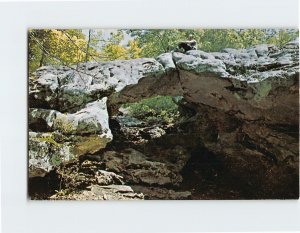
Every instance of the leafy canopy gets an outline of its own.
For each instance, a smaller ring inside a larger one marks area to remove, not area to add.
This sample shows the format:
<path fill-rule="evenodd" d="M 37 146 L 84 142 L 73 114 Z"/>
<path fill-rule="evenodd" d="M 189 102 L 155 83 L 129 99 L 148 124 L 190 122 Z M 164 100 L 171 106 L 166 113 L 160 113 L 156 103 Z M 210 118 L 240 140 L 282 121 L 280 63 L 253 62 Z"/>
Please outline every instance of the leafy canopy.
<path fill-rule="evenodd" d="M 96 61 L 105 61 L 133 59 L 143 57 L 156 57 L 160 54 L 174 50 L 180 41 L 185 41 L 191 33 L 197 42 L 198 49 L 208 52 L 214 52 L 219 51 L 225 48 L 246 48 L 260 43 L 274 44 L 281 48 L 288 42 L 298 37 L 298 30 L 282 29 L 197 29 L 151 29 L 143 30 L 139 29 L 131 30 L 114 30 L 108 35 L 99 30 L 88 29 L 88 35 L 84 34 L 82 30 L 71 30 L 47 29 L 43 30 L 35 29 L 31 29 L 28 34 L 29 50 L 28 48 L 29 72 L 31 73 L 41 66 L 48 65 L 74 65 L 81 62 Z"/>
<path fill-rule="evenodd" d="M 139 48 L 138 42 L 133 40 L 129 40 L 127 45 L 126 46 L 122 45 L 122 41 L 124 41 L 124 30 L 119 30 L 116 32 L 111 34 L 110 38 L 108 40 L 105 44 L 103 48 L 102 47 L 101 56 L 104 58 L 102 59 L 107 61 L 116 60 L 123 60 L 139 58 L 141 55 L 142 48 Z"/>
<path fill-rule="evenodd" d="M 63 30 L 49 29 L 43 30 L 37 29 L 29 30 L 28 38 L 29 44 L 28 50 L 29 68 L 30 73 L 39 67 L 46 65 L 69 65 L 76 64 L 80 62 L 83 62 L 86 56 L 86 52 L 87 42 L 83 33 L 79 30 Z M 95 49 L 91 48 L 90 50 L 90 54 L 96 56 L 99 54 Z M 92 59 L 90 55 L 89 60 Z"/>
<path fill-rule="evenodd" d="M 162 53 L 169 52 L 174 49 L 175 49 L 179 41 L 183 41 L 187 40 L 189 34 L 193 35 L 198 45 L 198 49 L 208 52 L 217 52 L 225 48 L 246 48 L 257 44 L 266 43 L 274 44 L 281 47 L 289 41 L 298 37 L 298 31 L 294 30 L 286 30 L 282 29 L 278 30 L 274 29 L 196 29 L 194 30 L 190 29 L 186 30 L 180 29 L 164 29 L 162 30 L 154 29 L 148 30 L 127 30 L 127 33 L 131 35 L 139 44 L 142 50 L 141 55 L 143 57 L 155 57 Z"/>

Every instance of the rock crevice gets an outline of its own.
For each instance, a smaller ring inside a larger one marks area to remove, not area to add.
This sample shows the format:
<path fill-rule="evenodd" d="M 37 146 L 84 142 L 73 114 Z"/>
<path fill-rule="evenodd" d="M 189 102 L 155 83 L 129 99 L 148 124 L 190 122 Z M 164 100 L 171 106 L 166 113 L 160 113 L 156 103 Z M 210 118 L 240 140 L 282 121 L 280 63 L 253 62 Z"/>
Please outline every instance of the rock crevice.
<path fill-rule="evenodd" d="M 73 69 L 64 66 L 39 68 L 29 80 L 29 177 L 44 176 L 66 163 L 78 161 L 81 156 L 95 157 L 110 172 L 115 172 L 125 178 L 127 183 L 146 193 L 146 198 L 160 197 L 164 195 L 176 199 L 191 197 L 191 193 L 180 193 L 177 186 L 185 182 L 182 172 L 192 155 L 207 156 L 207 151 L 222 158 L 227 166 L 229 177 L 238 177 L 245 186 L 258 188 L 261 192 L 260 198 L 294 198 L 298 195 L 299 127 L 299 41 L 290 41 L 281 50 L 272 45 L 259 45 L 246 49 L 225 49 L 220 52 L 209 53 L 197 50 L 190 51 L 185 54 L 176 52 L 162 54 L 157 59 L 147 58 L 119 61 L 80 64 Z M 171 133 L 165 133 L 165 129 L 158 129 L 159 137 L 151 137 L 145 145 L 120 151 L 112 151 L 106 145 L 115 143 L 109 122 L 118 114 L 122 104 L 134 102 L 157 95 L 174 96 L 182 96 L 180 103 L 182 108 L 194 112 L 193 116 L 177 124 Z M 118 192 L 117 199 L 126 199 L 131 196 L 135 199 L 145 198 L 128 189 L 126 195 L 118 195 L 124 187 L 111 187 L 93 186 L 90 191 L 78 196 L 90 196 L 96 199 L 106 199 L 102 197 L 95 197 L 95 192 L 102 195 L 112 195 Z M 250 191 L 244 198 L 256 198 Z M 253 179 L 243 173 L 256 173 Z M 167 185 L 173 186 L 174 190 L 164 190 Z M 205 148 L 206 152 L 200 151 L 196 148 Z M 153 187 L 141 187 L 141 185 L 153 185 Z"/>

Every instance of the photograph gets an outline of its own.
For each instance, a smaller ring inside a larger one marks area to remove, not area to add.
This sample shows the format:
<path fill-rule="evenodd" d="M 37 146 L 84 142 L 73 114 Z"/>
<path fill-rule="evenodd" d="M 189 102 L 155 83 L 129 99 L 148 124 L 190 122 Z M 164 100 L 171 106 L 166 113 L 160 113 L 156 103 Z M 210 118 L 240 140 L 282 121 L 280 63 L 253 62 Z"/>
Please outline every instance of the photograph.
<path fill-rule="evenodd" d="M 68 28 L 32 28 L 27 30 L 27 147 L 27 193 L 30 200 L 221 200 L 299 199 L 299 28 L 184 28 L 148 29 Z"/>

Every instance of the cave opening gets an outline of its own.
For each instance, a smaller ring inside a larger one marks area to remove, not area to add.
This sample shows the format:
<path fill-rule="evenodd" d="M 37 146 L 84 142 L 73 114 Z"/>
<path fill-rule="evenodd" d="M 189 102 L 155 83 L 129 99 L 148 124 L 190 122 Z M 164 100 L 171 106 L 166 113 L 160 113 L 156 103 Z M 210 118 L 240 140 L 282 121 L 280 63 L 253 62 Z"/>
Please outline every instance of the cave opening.
<path fill-rule="evenodd" d="M 114 150 L 123 151 L 129 148 L 133 148 L 145 154 L 150 160 L 163 162 L 167 164 L 177 166 L 181 163 L 183 164 L 179 171 L 182 180 L 179 185 L 167 185 L 161 186 L 152 184 L 152 188 L 165 188 L 179 192 L 183 192 L 188 191 L 192 193 L 191 199 L 217 199 L 219 198 L 232 199 L 239 197 L 239 193 L 231 188 L 232 180 L 228 179 L 227 171 L 225 165 L 224 157 L 220 155 L 216 155 L 208 150 L 202 143 L 201 135 L 193 132 L 192 123 L 195 119 L 197 113 L 195 109 L 189 104 L 185 100 L 182 96 L 156 96 L 132 103 L 127 103 L 120 106 L 117 114 L 110 117 L 110 127 L 114 136 L 112 143 L 108 145 L 107 150 Z M 145 190 L 138 186 L 137 190 Z M 181 155 L 185 153 L 185 158 Z M 132 183 L 132 188 L 136 188 Z"/>
<path fill-rule="evenodd" d="M 167 134 L 171 134 L 179 130 L 181 123 L 195 114 L 193 110 L 184 106 L 185 102 L 183 96 L 162 96 L 158 95 L 153 97 L 143 99 L 137 102 L 123 104 L 119 106 L 116 114 L 110 116 L 109 122 L 110 128 L 114 137 L 108 148 L 112 149 L 124 149 L 130 147 L 139 148 L 151 141 L 156 140 Z"/>

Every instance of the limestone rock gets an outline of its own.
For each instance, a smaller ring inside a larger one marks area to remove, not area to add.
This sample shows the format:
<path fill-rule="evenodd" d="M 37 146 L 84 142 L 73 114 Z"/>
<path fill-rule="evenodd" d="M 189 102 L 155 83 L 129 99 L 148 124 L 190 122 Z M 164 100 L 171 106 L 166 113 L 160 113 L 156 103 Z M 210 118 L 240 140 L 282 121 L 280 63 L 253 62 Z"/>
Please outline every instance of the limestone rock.
<path fill-rule="evenodd" d="M 176 63 L 177 67 L 184 70 L 191 71 L 195 73 L 212 73 L 217 75 L 220 77 L 228 77 L 229 75 L 226 70 L 226 68 L 225 64 L 221 61 L 217 59 L 202 59 L 198 54 L 194 52 L 193 55 L 183 55 Z"/>
<path fill-rule="evenodd" d="M 84 108 L 75 113 L 61 114 L 55 119 L 53 128 L 65 134 L 75 134 L 79 135 L 92 134 L 98 134 L 108 139 L 112 139 L 112 135 L 109 127 L 108 120 L 108 115 L 106 107 L 106 103 L 107 97 L 105 97 L 100 100 L 95 101 L 87 104 Z"/>
<path fill-rule="evenodd" d="M 57 104 L 59 85 L 59 81 L 56 74 L 57 70 L 53 67 L 44 67 L 37 71 L 37 77 L 31 78 L 31 79 L 29 83 L 29 106 L 33 108 L 42 108 L 46 109 L 48 108 L 53 109 L 57 109 Z M 43 74 L 42 77 L 39 77 L 40 74 Z M 60 71 L 63 73 L 64 71 L 65 70 Z M 44 72 L 47 70 L 49 72 Z"/>
<path fill-rule="evenodd" d="M 29 128 L 35 131 L 40 132 L 38 131 L 42 132 L 53 131 L 53 125 L 54 121 L 57 117 L 61 115 L 61 113 L 55 110 L 46 109 L 34 108 L 30 108 L 29 111 Z"/>
<path fill-rule="evenodd" d="M 154 187 L 138 186 L 132 186 L 135 192 L 140 192 L 144 194 L 145 199 L 156 200 L 186 200 L 191 199 L 191 192 L 189 191 L 177 191 L 170 189 Z"/>
<path fill-rule="evenodd" d="M 139 80 L 145 77 L 157 77 L 164 73 L 164 69 L 162 65 L 154 59 L 146 58 L 138 59 L 122 61 L 92 63 L 80 64 L 76 67 L 71 68 L 63 66 L 57 67 L 56 68 L 47 66 L 39 68 L 34 75 L 35 77 L 30 84 L 30 89 L 29 93 L 30 101 L 29 103 L 31 107 L 46 108 L 54 109 L 62 112 L 78 110 L 87 103 L 101 98 L 110 94 L 115 91 L 119 91 L 129 85 L 137 84 Z"/>
<path fill-rule="evenodd" d="M 43 176 L 52 170 L 57 167 L 62 163 L 72 161 L 74 157 L 70 150 L 71 146 L 67 144 L 60 144 L 54 140 L 51 134 L 39 134 L 31 132 L 29 134 L 29 177 Z"/>
<path fill-rule="evenodd" d="M 124 180 L 132 183 L 158 186 L 179 184 L 182 180 L 181 171 L 189 159 L 190 154 L 199 144 L 210 152 L 223 157 L 234 177 L 246 180 L 255 178 L 260 185 L 269 190 L 285 190 L 283 185 L 298 186 L 299 172 L 299 41 L 295 40 L 288 43 L 280 49 L 271 45 L 258 45 L 245 49 L 225 49 L 220 52 L 207 53 L 199 50 L 190 51 L 185 54 L 176 52 L 163 54 L 156 59 L 137 59 L 131 60 L 80 64 L 76 67 L 41 67 L 29 80 L 29 128 L 36 132 L 54 131 L 52 136 L 31 132 L 29 138 L 29 176 L 42 176 L 59 164 L 87 153 L 95 154 L 113 138 L 109 128 L 106 99 L 111 121 L 122 103 L 131 102 L 158 95 L 181 96 L 193 114 L 179 124 L 177 132 L 169 135 L 153 127 L 152 131 L 146 130 L 142 136 L 149 136 L 148 147 L 142 153 L 136 150 L 106 151 L 101 158 L 106 169 L 124 177 Z M 114 186 L 106 189 L 97 185 L 96 190 L 113 198 L 125 198 L 118 196 L 122 189 Z M 133 133 L 137 132 L 133 127 L 141 127 L 142 123 L 124 118 L 123 124 Z M 178 141 L 172 144 L 174 148 L 165 148 L 165 143 L 172 141 Z M 104 194 L 97 194 L 97 198 L 104 198 Z M 59 124 L 62 118 L 66 124 Z M 252 172 L 253 177 L 246 176 Z M 151 144 L 152 140 L 158 143 Z"/>
<path fill-rule="evenodd" d="M 75 113 L 63 114 L 55 110 L 42 109 L 38 108 L 31 108 L 29 111 L 29 128 L 37 132 L 49 132 L 45 134 L 30 132 L 29 137 L 29 177 L 39 176 L 43 176 L 48 172 L 56 168 L 61 164 L 77 159 L 82 155 L 87 154 L 92 154 L 106 147 L 106 144 L 112 140 L 112 136 L 108 122 L 108 115 L 106 107 L 106 96 L 103 99 L 89 103 L 82 109 Z"/>
<path fill-rule="evenodd" d="M 145 155 L 140 152 L 133 149 L 128 149 L 123 152 L 108 151 L 103 154 L 103 161 L 106 165 L 106 169 L 123 175 L 125 179 L 131 182 L 136 183 L 142 183 L 152 185 L 154 184 L 161 185 L 171 184 L 174 185 L 178 184 L 183 180 L 180 174 L 171 170 L 173 169 L 166 164 L 160 162 L 154 161 L 150 161 Z"/>
<path fill-rule="evenodd" d="M 77 158 L 78 158 L 82 155 L 90 154 L 94 154 L 102 149 L 106 147 L 106 146 L 111 140 L 107 138 L 100 135 L 89 135 L 83 136 L 77 135 L 73 135 L 67 138 L 73 145 L 73 149 L 72 151 Z"/>
<path fill-rule="evenodd" d="M 248 49 L 225 49 L 219 53 L 211 53 L 215 58 L 205 59 L 202 55 L 201 51 L 192 51 L 187 55 L 177 55 L 177 65 L 179 68 L 181 85 L 184 90 L 183 96 L 187 102 L 199 105 L 204 104 L 226 112 L 236 112 L 238 117 L 252 121 L 264 118 L 271 124 L 279 124 L 283 122 L 289 122 L 294 125 L 299 120 L 293 116 L 298 116 L 298 93 L 297 89 L 299 72 L 298 51 L 297 47 L 290 46 L 290 49 L 284 49 L 280 51 L 272 45 L 259 45 Z M 208 70 L 202 69 L 196 67 L 204 62 L 209 62 L 209 64 L 223 64 L 218 66 L 211 66 Z M 222 69 L 229 74 L 224 75 L 216 70 Z"/>
<path fill-rule="evenodd" d="M 57 132 L 41 133 L 29 132 L 29 162 L 29 177 L 34 177 L 38 176 L 42 177 L 49 172 L 53 170 L 58 168 L 62 164 L 67 164 L 74 161 L 78 160 L 80 156 L 87 154 L 93 154 L 101 149 L 105 148 L 105 146 L 110 141 L 98 135 L 84 136 L 78 136 L 74 135 L 70 136 L 66 136 Z"/>
<path fill-rule="evenodd" d="M 159 55 L 156 59 L 157 61 L 161 63 L 166 71 L 167 72 L 173 70 L 177 69 L 176 68 L 176 67 L 173 60 L 172 55 L 171 53 L 166 53 Z"/>
<path fill-rule="evenodd" d="M 100 170 L 96 172 L 96 178 L 99 185 L 105 185 L 120 184 L 124 184 L 123 179 L 123 177 L 116 174 L 115 173 L 102 170 Z"/>
<path fill-rule="evenodd" d="M 106 186 L 92 185 L 91 187 L 90 185 L 90 190 L 83 190 L 75 192 L 70 193 L 66 195 L 64 195 L 56 194 L 50 197 L 50 199 L 55 200 L 143 200 L 144 198 L 143 194 L 139 193 L 135 193 L 130 186 L 120 185 L 110 185 Z"/>

